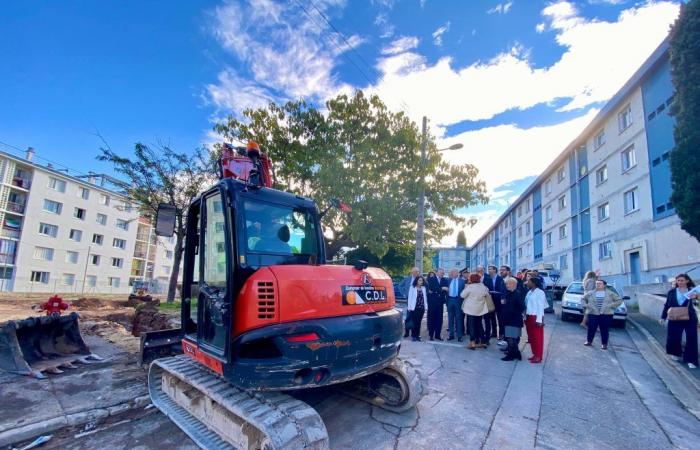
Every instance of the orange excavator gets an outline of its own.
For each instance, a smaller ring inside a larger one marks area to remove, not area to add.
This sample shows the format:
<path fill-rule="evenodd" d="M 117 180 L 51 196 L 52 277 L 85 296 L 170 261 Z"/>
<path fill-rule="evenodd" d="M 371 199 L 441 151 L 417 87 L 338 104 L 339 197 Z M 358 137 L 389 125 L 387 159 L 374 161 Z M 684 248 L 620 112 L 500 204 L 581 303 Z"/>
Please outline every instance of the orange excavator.
<path fill-rule="evenodd" d="M 328 448 L 328 436 L 324 423 L 314 409 L 286 392 L 332 385 L 355 397 L 397 413 L 413 408 L 424 391 L 419 372 L 410 362 L 398 359 L 404 327 L 400 311 L 396 310 L 392 280 L 383 270 L 365 265 L 343 266 L 326 264 L 320 211 L 311 199 L 272 189 L 272 163 L 253 141 L 245 147 L 224 146 L 220 161 L 219 182 L 192 202 L 187 213 L 182 290 L 181 328 L 147 333 L 141 337 L 141 362 L 149 363 L 149 392 L 153 403 L 203 448 L 273 449 Z M 155 232 L 163 237 L 174 234 L 175 209 L 170 205 L 160 205 Z M 347 211 L 351 208 L 335 200 L 334 206 Z"/>

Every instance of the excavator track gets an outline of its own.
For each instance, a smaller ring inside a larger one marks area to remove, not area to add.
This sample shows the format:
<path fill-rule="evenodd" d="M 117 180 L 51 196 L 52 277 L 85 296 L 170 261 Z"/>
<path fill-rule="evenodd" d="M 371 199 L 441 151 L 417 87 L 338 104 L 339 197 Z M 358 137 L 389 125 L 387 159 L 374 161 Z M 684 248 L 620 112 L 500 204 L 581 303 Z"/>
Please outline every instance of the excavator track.
<path fill-rule="evenodd" d="M 397 357 L 385 368 L 377 372 L 350 382 L 338 385 L 338 390 L 349 396 L 395 413 L 402 413 L 416 406 L 423 394 L 424 386 L 421 373 L 413 362 L 401 359 Z"/>
<path fill-rule="evenodd" d="M 172 420 L 199 446 L 206 449 L 265 449 L 329 449 L 329 442 L 326 427 L 317 412 L 307 404 L 288 395 L 277 392 L 254 392 L 241 390 L 186 356 L 180 355 L 156 360 L 150 366 L 148 383 L 150 396 L 154 405 Z"/>

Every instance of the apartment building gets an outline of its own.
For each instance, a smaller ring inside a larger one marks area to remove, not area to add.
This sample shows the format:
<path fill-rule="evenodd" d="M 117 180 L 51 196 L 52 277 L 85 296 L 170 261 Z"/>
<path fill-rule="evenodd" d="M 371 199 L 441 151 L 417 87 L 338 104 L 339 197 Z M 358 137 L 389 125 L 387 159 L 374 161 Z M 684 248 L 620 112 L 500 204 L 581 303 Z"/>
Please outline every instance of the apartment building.
<path fill-rule="evenodd" d="M 175 241 L 175 237 L 165 238 L 158 238 L 155 233 L 155 228 L 147 218 L 141 217 L 138 221 L 132 262 L 131 264 L 130 285 L 135 280 L 154 280 L 155 284 L 152 287 L 155 293 L 166 293 L 173 266 Z"/>
<path fill-rule="evenodd" d="M 700 265 L 700 244 L 680 228 L 680 221 L 670 201 L 671 192 L 669 154 L 674 146 L 673 133 L 674 118 L 668 114 L 674 97 L 668 58 L 668 42 L 663 42 L 641 67 L 601 110 L 588 126 L 584 129 L 472 247 L 472 264 L 506 264 L 515 269 L 549 263 L 560 270 L 563 284 L 582 278 L 587 270 L 598 270 L 605 279 L 622 288 L 628 285 L 662 282 L 680 272 L 693 270 Z"/>
<path fill-rule="evenodd" d="M 134 274 L 134 263 L 140 256 L 139 239 L 143 237 L 138 210 L 120 193 L 97 184 L 96 179 L 84 179 L 73 177 L 50 167 L 39 165 L 33 161 L 33 149 L 28 149 L 25 159 L 0 151 L 0 290 L 18 292 L 103 293 L 129 293 L 131 281 L 139 277 L 157 278 L 165 274 L 158 272 L 158 261 L 160 245 L 153 245 L 153 256 L 142 255 L 151 262 L 151 272 Z M 163 257 L 167 256 L 167 250 L 163 250 Z"/>

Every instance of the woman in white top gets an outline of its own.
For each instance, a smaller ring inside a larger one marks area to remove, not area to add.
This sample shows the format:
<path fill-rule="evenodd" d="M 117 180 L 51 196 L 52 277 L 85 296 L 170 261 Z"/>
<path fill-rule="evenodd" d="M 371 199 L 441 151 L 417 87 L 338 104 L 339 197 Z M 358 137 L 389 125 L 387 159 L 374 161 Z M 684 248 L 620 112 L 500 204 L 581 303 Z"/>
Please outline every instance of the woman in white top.
<path fill-rule="evenodd" d="M 425 281 L 423 276 L 418 276 L 414 281 L 408 293 L 407 306 L 407 310 L 412 324 L 411 331 L 412 341 L 420 341 L 420 331 L 422 319 L 425 312 L 425 306 L 427 302 L 427 294 L 425 286 Z"/>
<path fill-rule="evenodd" d="M 528 289 L 526 297 L 526 328 L 533 356 L 529 359 L 531 363 L 536 364 L 541 363 L 543 358 L 544 336 L 544 310 L 547 304 L 546 297 L 541 285 L 540 277 L 531 277 L 525 282 Z"/>

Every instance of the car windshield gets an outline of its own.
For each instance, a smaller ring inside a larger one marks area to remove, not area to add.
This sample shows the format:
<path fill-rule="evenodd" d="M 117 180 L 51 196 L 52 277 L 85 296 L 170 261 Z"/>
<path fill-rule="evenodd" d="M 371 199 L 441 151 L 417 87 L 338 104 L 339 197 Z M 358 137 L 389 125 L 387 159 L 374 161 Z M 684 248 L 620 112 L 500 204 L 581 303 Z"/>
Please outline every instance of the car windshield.
<path fill-rule="evenodd" d="M 318 237 L 316 231 L 314 218 L 310 211 L 296 208 L 251 201 L 244 201 L 245 213 L 245 235 L 248 252 L 257 253 L 293 255 L 318 255 Z"/>
<path fill-rule="evenodd" d="M 575 282 L 570 284 L 566 291 L 567 294 L 583 294 L 583 287 L 581 282 Z"/>

